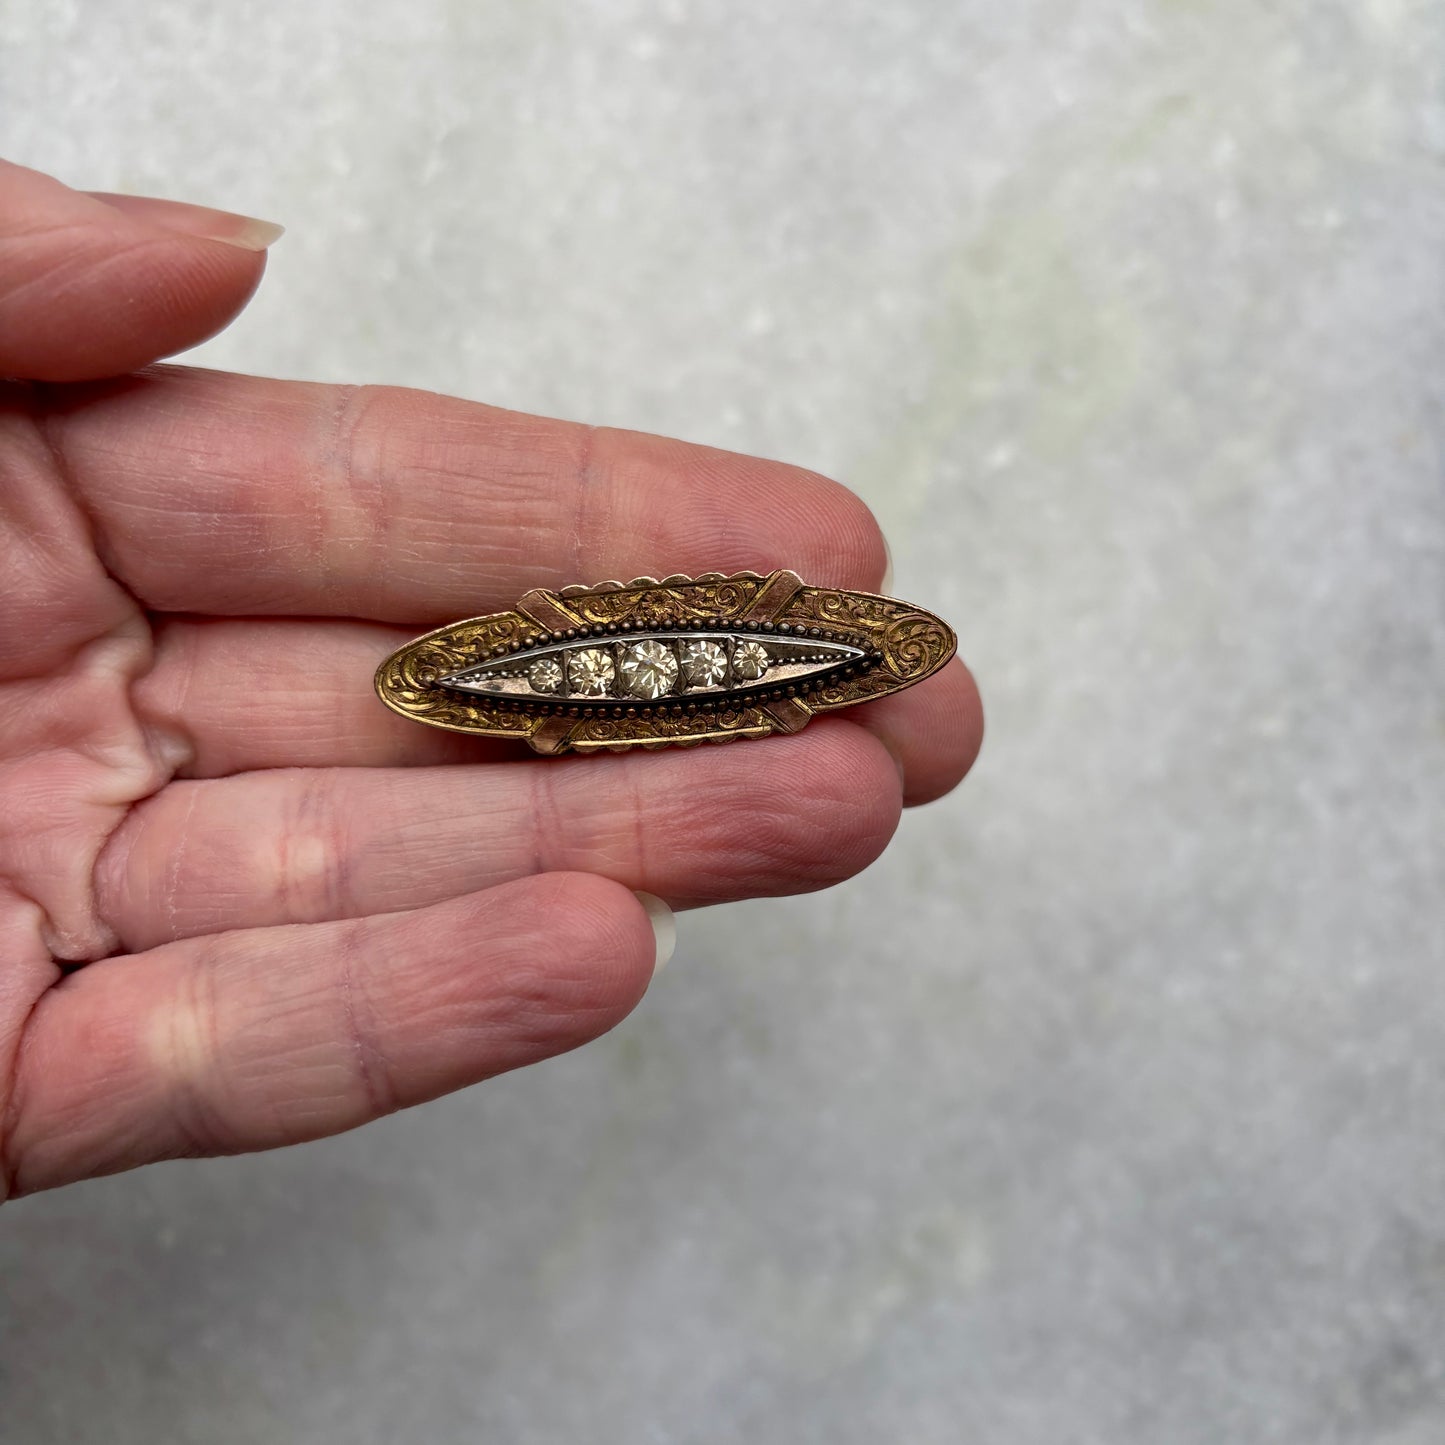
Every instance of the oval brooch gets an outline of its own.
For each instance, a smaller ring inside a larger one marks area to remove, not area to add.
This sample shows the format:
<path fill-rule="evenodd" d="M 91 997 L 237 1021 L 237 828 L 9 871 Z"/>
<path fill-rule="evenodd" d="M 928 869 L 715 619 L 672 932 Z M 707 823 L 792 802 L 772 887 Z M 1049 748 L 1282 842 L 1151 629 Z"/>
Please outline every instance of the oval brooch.
<path fill-rule="evenodd" d="M 748 572 L 648 579 L 529 591 L 510 611 L 455 622 L 410 641 L 385 659 L 375 675 L 376 692 L 390 709 L 415 721 L 457 732 L 524 739 L 540 754 L 686 745 L 800 730 L 812 716 L 885 696 L 921 681 L 941 668 L 956 651 L 956 635 L 939 617 L 906 602 L 863 592 L 811 587 L 789 570 L 762 575 Z"/>

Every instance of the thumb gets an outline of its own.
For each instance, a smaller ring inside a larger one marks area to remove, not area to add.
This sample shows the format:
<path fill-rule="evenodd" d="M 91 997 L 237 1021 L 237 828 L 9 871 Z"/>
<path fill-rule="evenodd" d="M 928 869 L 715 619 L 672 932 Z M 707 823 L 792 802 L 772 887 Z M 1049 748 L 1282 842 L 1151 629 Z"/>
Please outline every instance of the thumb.
<path fill-rule="evenodd" d="M 166 200 L 78 192 L 43 174 L 0 160 L 0 375 L 47 381 L 79 381 L 119 375 L 200 343 L 224 327 L 248 301 L 265 268 L 265 248 L 281 234 L 278 226 L 225 212 Z"/>

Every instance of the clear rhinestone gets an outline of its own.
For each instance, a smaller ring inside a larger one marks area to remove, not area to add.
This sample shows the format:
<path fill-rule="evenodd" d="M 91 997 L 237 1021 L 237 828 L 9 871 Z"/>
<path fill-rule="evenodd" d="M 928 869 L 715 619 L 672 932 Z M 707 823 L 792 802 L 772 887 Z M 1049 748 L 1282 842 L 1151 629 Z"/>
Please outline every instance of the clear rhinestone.
<path fill-rule="evenodd" d="M 599 648 L 585 648 L 571 652 L 568 657 L 567 668 L 567 678 L 570 692 L 582 696 L 606 696 L 614 680 L 614 665 L 611 651 Z"/>
<path fill-rule="evenodd" d="M 736 643 L 734 647 L 732 663 L 733 674 L 736 679 L 742 681 L 751 681 L 762 677 L 768 666 L 768 656 L 764 648 L 756 641 L 747 640 Z"/>
<path fill-rule="evenodd" d="M 657 698 L 672 690 L 677 681 L 679 668 L 677 658 L 671 649 L 658 641 L 643 641 L 630 646 L 623 652 L 620 666 L 621 690 L 630 696 L 648 700 Z"/>
<path fill-rule="evenodd" d="M 561 660 L 554 656 L 542 657 L 530 665 L 526 675 L 531 688 L 535 691 L 545 693 L 557 693 L 562 687 L 564 679 L 564 670 Z"/>
<path fill-rule="evenodd" d="M 727 657 L 724 648 L 716 642 L 705 640 L 694 640 L 685 644 L 681 651 L 681 662 L 684 675 L 689 685 L 696 687 L 710 687 L 722 684 L 726 678 L 727 668 Z"/>

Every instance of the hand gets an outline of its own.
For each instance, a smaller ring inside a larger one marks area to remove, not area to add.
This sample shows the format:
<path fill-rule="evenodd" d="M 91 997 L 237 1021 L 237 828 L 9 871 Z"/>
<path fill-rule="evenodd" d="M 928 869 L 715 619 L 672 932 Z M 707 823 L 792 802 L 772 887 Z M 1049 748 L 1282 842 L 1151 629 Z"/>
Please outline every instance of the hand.
<path fill-rule="evenodd" d="M 812 583 L 876 589 L 884 572 L 885 545 L 867 508 L 846 489 L 803 470 L 649 436 L 549 421 L 413 391 L 288 383 L 148 364 L 212 335 L 242 307 L 260 278 L 273 227 L 170 202 L 86 195 L 0 162 L 0 377 L 0 438 L 0 938 L 0 1199 L 162 1158 L 259 1149 L 327 1135 L 590 1040 L 623 1018 L 648 986 L 657 947 L 639 889 L 682 906 L 825 887 L 867 866 L 888 842 L 903 805 L 935 798 L 958 783 L 980 744 L 981 708 L 959 663 L 919 687 L 784 736 L 722 748 L 556 760 L 407 724 L 375 701 L 371 671 L 399 641 L 442 622 L 508 606 L 531 587 L 646 574 L 791 566 Z"/>

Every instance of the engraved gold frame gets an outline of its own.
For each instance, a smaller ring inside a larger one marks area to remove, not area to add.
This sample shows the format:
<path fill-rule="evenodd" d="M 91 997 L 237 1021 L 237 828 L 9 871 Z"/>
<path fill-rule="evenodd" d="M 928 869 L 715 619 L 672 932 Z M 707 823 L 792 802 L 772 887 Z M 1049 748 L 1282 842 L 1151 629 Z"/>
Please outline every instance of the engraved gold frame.
<path fill-rule="evenodd" d="M 907 602 L 865 592 L 813 587 L 789 570 L 682 576 L 529 591 L 511 610 L 452 623 L 408 642 L 382 662 L 375 676 L 376 692 L 388 708 L 417 722 L 461 733 L 526 740 L 540 754 L 650 749 L 797 732 L 816 714 L 856 705 L 912 686 L 939 670 L 956 651 L 956 635 L 939 617 Z M 642 639 L 684 644 L 697 636 L 726 639 L 730 659 L 742 642 L 759 642 L 770 659 L 759 679 L 737 679 L 703 691 L 680 686 L 658 697 L 590 696 L 529 692 L 513 681 L 531 657 L 565 657 L 571 649 L 612 649 L 619 659 Z M 469 688 L 510 689 L 488 696 Z"/>

